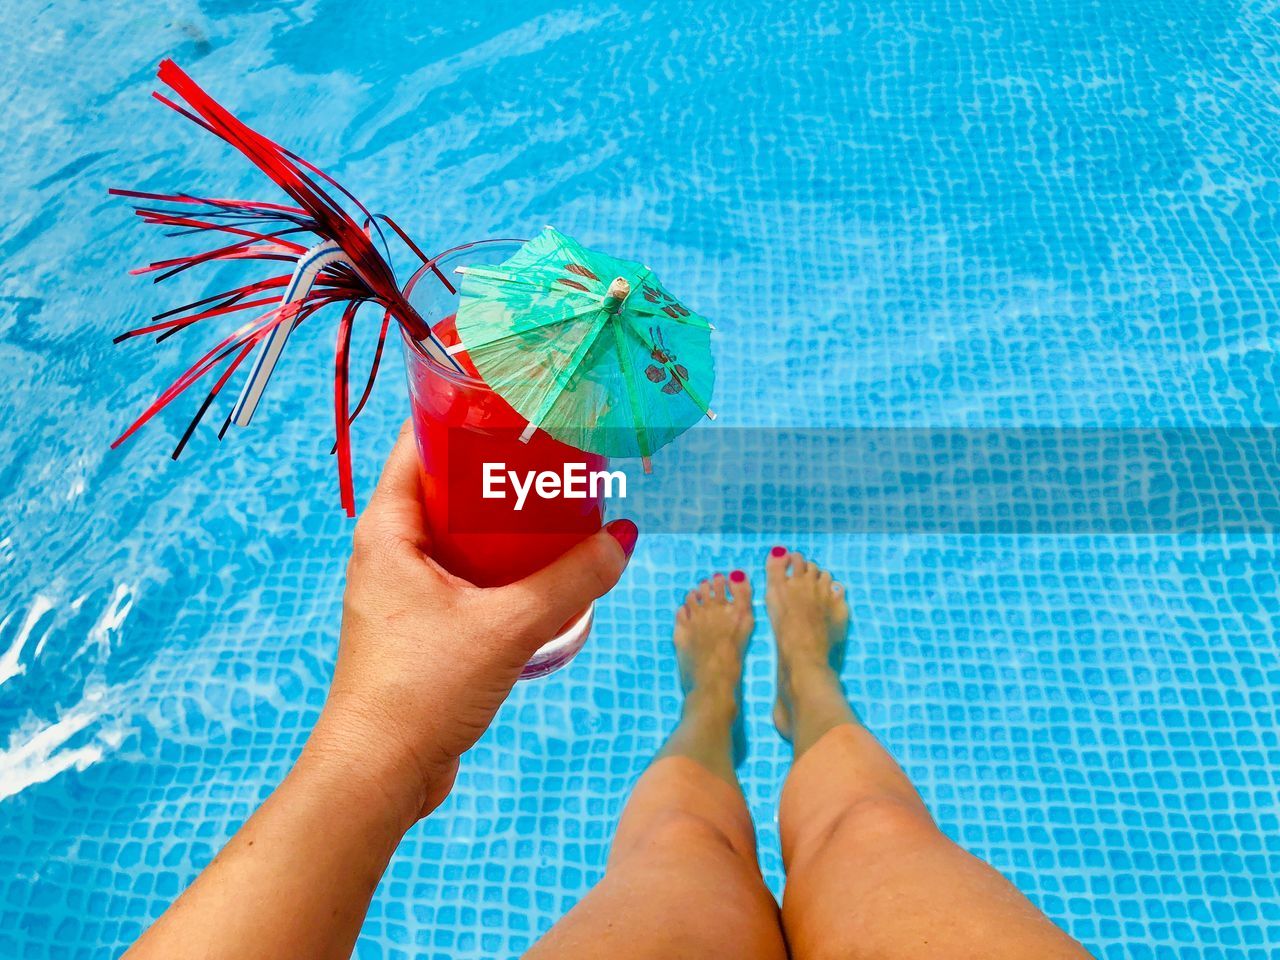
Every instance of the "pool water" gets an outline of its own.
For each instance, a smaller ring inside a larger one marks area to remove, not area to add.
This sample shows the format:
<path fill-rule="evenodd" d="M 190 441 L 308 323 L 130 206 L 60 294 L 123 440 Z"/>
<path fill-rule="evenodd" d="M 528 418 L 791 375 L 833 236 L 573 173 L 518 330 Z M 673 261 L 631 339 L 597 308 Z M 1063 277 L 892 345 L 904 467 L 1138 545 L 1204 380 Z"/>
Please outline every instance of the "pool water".
<path fill-rule="evenodd" d="M 300 330 L 252 427 L 219 444 L 205 428 L 176 465 L 167 458 L 192 409 L 170 412 L 117 453 L 106 444 L 192 352 L 192 342 L 111 346 L 110 336 L 156 311 L 202 296 L 233 273 L 189 275 L 157 289 L 124 270 L 178 250 L 104 194 L 110 185 L 276 199 L 245 161 L 147 98 L 157 60 L 170 54 L 247 120 L 320 164 L 432 249 L 479 237 L 529 234 L 548 221 L 591 246 L 644 260 L 717 325 L 719 424 L 804 427 L 1275 426 L 1277 422 L 1280 46 L 1275 2 L 889 0 L 879 4 L 436 4 L 151 0 L 89 7 L 13 0 L 3 8 L 0 330 L 0 885 L 0 958 L 114 956 L 176 895 L 287 770 L 317 713 L 334 653 L 351 525 L 340 513 L 330 446 L 330 327 Z M 1280 745 L 1277 735 L 1280 548 L 1272 534 L 1202 531 L 1061 536 L 853 533 L 795 538 L 847 583 L 855 620 L 845 679 L 862 716 L 911 774 L 945 831 L 1002 872 L 1101 957 L 1271 957 L 1280 945 Z M 644 533 L 623 583 L 599 604 L 592 642 L 568 670 L 519 688 L 465 763 L 450 801 L 406 838 L 376 896 L 356 954 L 365 958 L 506 956 L 524 949 L 600 877 L 617 812 L 677 714 L 678 688 L 668 645 L 671 608 L 697 577 L 743 565 L 757 577 L 772 537 Z M 782 889 L 775 806 L 789 754 L 768 726 L 774 662 L 763 622 L 751 650 L 746 691 L 751 752 L 742 772 L 770 885 Z M 358 497 L 366 497 L 408 404 L 395 355 L 356 432 Z"/>

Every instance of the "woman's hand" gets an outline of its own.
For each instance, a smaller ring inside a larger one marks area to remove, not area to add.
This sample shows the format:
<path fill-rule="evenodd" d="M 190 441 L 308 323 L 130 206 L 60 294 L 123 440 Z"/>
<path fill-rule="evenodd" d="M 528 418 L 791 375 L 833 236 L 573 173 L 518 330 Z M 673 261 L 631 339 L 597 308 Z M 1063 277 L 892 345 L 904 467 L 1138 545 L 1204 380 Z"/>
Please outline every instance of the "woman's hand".
<path fill-rule="evenodd" d="M 637 533 L 631 521 L 616 521 L 540 572 L 509 587 L 483 590 L 447 574 L 431 560 L 421 514 L 417 457 L 411 430 L 403 429 L 377 488 L 358 525 L 348 575 L 338 661 L 328 700 L 307 746 L 287 777 L 188 889 L 127 953 L 128 960 L 166 960 L 198 954 L 211 960 L 264 960 L 281 957 L 349 958 L 373 892 L 405 830 L 447 796 L 461 755 L 481 736 L 531 654 L 555 634 L 562 623 L 612 587 L 624 569 Z"/>
<path fill-rule="evenodd" d="M 350 765 L 351 775 L 374 780 L 374 785 L 409 816 L 425 816 L 444 799 L 453 783 L 459 757 L 483 734 L 531 655 L 591 601 L 611 589 L 624 570 L 638 532 L 628 520 L 614 521 L 546 568 L 510 586 L 483 590 L 450 574 L 432 560 L 420 502 L 420 479 L 412 429 L 407 422 L 385 466 L 379 483 L 356 528 L 348 576 L 338 660 L 327 702 L 306 751 L 329 764 Z"/>

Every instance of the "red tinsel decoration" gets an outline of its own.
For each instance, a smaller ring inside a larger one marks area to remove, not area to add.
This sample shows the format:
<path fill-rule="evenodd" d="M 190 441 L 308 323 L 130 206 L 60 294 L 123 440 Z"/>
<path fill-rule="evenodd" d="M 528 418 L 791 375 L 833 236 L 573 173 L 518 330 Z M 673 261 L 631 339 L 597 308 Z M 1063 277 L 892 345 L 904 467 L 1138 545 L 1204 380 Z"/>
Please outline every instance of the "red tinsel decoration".
<path fill-rule="evenodd" d="M 399 226 L 385 216 L 376 216 L 326 173 L 242 123 L 212 98 L 170 59 L 160 62 L 158 79 L 172 89 L 179 103 L 157 92 L 153 97 L 227 142 L 256 165 L 289 196 L 296 205 L 200 196 L 186 193 L 160 194 L 114 189 L 109 192 L 136 200 L 135 210 L 145 223 L 171 228 L 170 236 L 198 233 L 225 237 L 224 244 L 203 252 L 155 262 L 132 273 L 155 273 L 156 283 L 203 263 L 247 260 L 287 264 L 288 272 L 252 282 L 158 314 L 149 323 L 121 334 L 115 341 L 155 334 L 157 342 L 199 323 L 248 310 L 266 309 L 222 340 L 160 394 L 142 414 L 111 446 L 116 447 L 200 379 L 222 368 L 171 456 L 176 460 L 218 394 L 238 368 L 280 324 L 297 325 L 330 304 L 344 304 L 336 340 L 334 405 L 340 497 L 348 516 L 355 516 L 349 426 L 365 405 L 376 376 L 391 318 L 420 340 L 430 336 L 429 328 L 401 293 L 394 272 L 373 241 L 384 223 L 425 263 L 427 258 Z M 383 314 L 376 353 L 364 389 L 354 410 L 349 412 L 349 356 L 353 322 L 358 309 L 367 301 L 381 306 Z M 312 246 L 326 240 L 338 243 L 349 262 L 326 267 L 311 290 L 295 303 L 280 303 L 295 263 Z M 317 182 L 317 177 L 359 210 L 363 226 Z M 218 435 L 223 436 L 230 422 L 229 416 Z"/>

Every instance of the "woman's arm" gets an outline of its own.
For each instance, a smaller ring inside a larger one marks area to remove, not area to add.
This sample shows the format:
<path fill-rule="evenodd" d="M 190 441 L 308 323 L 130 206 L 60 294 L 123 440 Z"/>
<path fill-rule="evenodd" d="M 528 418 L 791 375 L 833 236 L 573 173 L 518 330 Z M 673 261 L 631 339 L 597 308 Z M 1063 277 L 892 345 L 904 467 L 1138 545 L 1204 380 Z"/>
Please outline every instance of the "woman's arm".
<path fill-rule="evenodd" d="M 326 704 L 302 754 L 289 775 L 192 884 L 126 954 L 127 960 L 349 958 L 376 885 L 404 831 L 448 796 L 460 757 L 484 732 L 531 654 L 592 600 L 609 590 L 621 575 L 635 541 L 635 526 L 617 520 L 545 569 L 511 586 L 482 590 L 448 574 L 431 560 L 421 514 L 418 466 L 412 432 L 405 426 L 354 534 L 337 665 Z"/>

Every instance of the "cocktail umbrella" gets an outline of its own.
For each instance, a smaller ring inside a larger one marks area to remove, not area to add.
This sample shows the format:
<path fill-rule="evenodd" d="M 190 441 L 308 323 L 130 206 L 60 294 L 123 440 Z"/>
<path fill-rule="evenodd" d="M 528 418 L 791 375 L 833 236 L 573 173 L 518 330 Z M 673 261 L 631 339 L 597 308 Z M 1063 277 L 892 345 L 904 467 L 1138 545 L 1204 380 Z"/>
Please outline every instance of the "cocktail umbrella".
<path fill-rule="evenodd" d="M 549 226 L 501 265 L 463 268 L 456 322 L 460 343 L 453 351 L 466 350 L 483 379 L 528 421 L 525 438 L 538 429 L 578 449 L 612 457 L 641 457 L 648 471 L 650 455 L 704 417 L 715 419 L 709 405 L 714 383 L 714 364 L 710 349 L 711 324 L 671 295 L 647 266 L 592 251 Z"/>

